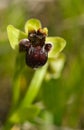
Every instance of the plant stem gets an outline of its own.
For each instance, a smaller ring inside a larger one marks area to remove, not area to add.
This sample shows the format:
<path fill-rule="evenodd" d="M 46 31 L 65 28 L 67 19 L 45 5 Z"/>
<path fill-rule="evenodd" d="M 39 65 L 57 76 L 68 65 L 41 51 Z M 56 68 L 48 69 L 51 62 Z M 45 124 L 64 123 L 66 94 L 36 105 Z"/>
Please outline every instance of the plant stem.
<path fill-rule="evenodd" d="M 21 111 L 21 109 L 29 107 L 32 103 L 37 95 L 40 88 L 45 75 L 47 68 L 48 65 L 46 64 L 45 66 L 39 69 L 37 69 L 34 75 L 29 87 L 24 98 L 21 102 L 21 103 L 18 108 L 18 109 L 13 112 L 9 119 L 9 121 L 14 122 L 19 122 L 20 118 L 19 115 L 19 111 Z"/>
<path fill-rule="evenodd" d="M 47 65 L 45 65 L 45 66 L 39 69 L 37 69 L 31 82 L 28 90 L 27 91 L 27 92 L 21 104 L 21 107 L 27 107 L 34 101 L 35 97 L 36 97 L 41 85 L 45 75 L 47 69 Z"/>

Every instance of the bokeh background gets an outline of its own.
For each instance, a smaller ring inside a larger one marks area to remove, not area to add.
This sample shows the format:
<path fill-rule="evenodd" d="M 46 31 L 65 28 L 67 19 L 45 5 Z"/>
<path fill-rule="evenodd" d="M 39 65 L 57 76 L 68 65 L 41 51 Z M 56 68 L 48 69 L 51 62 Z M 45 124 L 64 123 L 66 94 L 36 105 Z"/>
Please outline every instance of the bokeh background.
<path fill-rule="evenodd" d="M 54 118 L 54 125 L 58 126 L 59 127 L 66 127 L 84 129 L 84 0 L 0 0 L 0 122 L 2 123 L 5 119 L 11 105 L 11 98 L 12 92 L 11 94 L 12 89 L 11 87 L 13 74 L 14 70 L 14 65 L 16 56 L 15 52 L 11 49 L 7 36 L 7 34 L 6 29 L 8 24 L 12 24 L 13 25 L 17 28 L 24 30 L 24 25 L 27 20 L 31 18 L 37 18 L 42 21 L 42 25 L 48 27 L 50 36 L 60 36 L 64 38 L 67 42 L 67 44 L 63 52 L 65 54 L 66 58 L 65 64 L 61 75 L 60 78 L 56 79 L 52 79 L 43 83 L 40 94 L 39 93 L 40 98 L 44 104 L 46 109 L 47 110 L 53 114 Z"/>

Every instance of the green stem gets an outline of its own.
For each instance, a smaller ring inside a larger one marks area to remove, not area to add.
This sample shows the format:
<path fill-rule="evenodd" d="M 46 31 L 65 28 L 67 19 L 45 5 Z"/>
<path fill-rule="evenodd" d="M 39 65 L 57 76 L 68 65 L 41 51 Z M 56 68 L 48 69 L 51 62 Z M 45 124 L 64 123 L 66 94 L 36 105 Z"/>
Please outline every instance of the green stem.
<path fill-rule="evenodd" d="M 45 65 L 45 66 L 39 69 L 37 69 L 31 82 L 28 90 L 27 91 L 27 92 L 21 104 L 21 107 L 26 107 L 30 105 L 34 100 L 37 95 L 37 94 L 39 90 L 43 80 L 47 69 L 47 65 Z"/>
<path fill-rule="evenodd" d="M 20 120 L 19 114 L 18 114 L 21 109 L 24 108 L 25 108 L 31 105 L 37 95 L 40 88 L 45 75 L 47 69 L 47 65 L 45 65 L 45 66 L 39 69 L 37 69 L 31 82 L 26 94 L 20 105 L 16 111 L 11 115 L 9 120 L 13 122 L 19 122 Z"/>

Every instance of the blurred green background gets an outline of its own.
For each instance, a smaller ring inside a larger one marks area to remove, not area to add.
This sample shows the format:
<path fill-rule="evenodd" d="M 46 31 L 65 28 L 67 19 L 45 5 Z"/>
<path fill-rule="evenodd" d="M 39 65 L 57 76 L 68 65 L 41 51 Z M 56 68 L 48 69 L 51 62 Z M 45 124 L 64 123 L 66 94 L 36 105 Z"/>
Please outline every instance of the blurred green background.
<path fill-rule="evenodd" d="M 48 27 L 49 31 L 49 36 L 60 36 L 64 38 L 67 42 L 67 44 L 63 52 L 64 53 L 66 57 L 66 61 L 61 75 L 60 78 L 56 79 L 52 79 L 48 81 L 44 81 L 42 85 L 42 87 L 38 96 L 41 99 L 45 106 L 46 110 L 47 110 L 53 114 L 54 118 L 54 124 L 58 126 L 77 128 L 81 129 L 84 128 L 84 0 L 0 0 L 0 122 L 4 121 L 11 105 L 11 98 L 12 92 L 11 94 L 12 89 L 11 87 L 15 61 L 16 55 L 15 53 L 10 46 L 7 36 L 7 34 L 6 29 L 8 24 L 12 24 L 13 25 L 17 28 L 24 30 L 24 25 L 27 20 L 31 18 L 35 18 L 39 19 L 44 27 Z M 24 82 L 24 86 L 26 86 L 25 81 Z M 30 71 L 29 76 L 31 72 L 32 71 Z M 23 80 L 25 80 L 24 77 Z"/>

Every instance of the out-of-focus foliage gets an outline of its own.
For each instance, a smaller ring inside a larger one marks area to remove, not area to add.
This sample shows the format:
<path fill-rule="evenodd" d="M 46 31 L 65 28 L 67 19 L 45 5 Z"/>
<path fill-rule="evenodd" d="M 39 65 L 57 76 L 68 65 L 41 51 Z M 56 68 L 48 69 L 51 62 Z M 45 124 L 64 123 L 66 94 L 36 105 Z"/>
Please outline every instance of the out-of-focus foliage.
<path fill-rule="evenodd" d="M 0 1 L 0 94 L 0 107 L 0 121 L 5 120 L 6 116 L 8 112 L 8 109 L 11 103 L 9 96 L 10 94 L 11 96 L 10 91 L 5 92 L 6 90 L 10 90 L 10 87 L 12 83 L 12 79 L 14 68 L 16 55 L 14 51 L 11 49 L 8 41 L 6 32 L 6 28 L 8 24 L 11 24 L 22 30 L 23 30 L 24 24 L 26 20 L 32 17 L 34 17 L 40 19 L 43 25 L 48 27 L 49 31 L 49 36 L 54 36 L 55 35 L 63 37 L 67 41 L 67 45 L 63 53 L 65 53 L 66 57 L 66 61 L 61 75 L 60 78 L 55 79 L 49 78 L 48 81 L 45 77 L 45 80 L 42 85 L 41 89 L 36 100 L 39 101 L 41 99 L 46 109 L 46 111 L 50 112 L 52 116 L 44 113 L 47 113 L 43 111 L 39 116 L 40 117 L 47 123 L 50 123 L 50 120 L 46 118 L 49 118 L 53 117 L 53 118 L 51 122 L 55 125 L 62 127 L 66 127 L 66 126 L 74 128 L 84 128 L 84 74 L 84 1 L 82 0 L 47 0 L 43 1 L 41 0 L 33 2 L 29 0 L 19 1 L 12 0 L 5 1 Z M 26 88 L 30 81 L 33 73 L 33 71 L 26 68 L 24 68 L 24 73 L 22 73 L 21 86 L 21 93 L 23 98 L 25 92 L 27 88 Z M 7 97 L 5 101 L 3 97 L 6 97 L 7 94 Z M 27 78 L 25 80 L 25 74 Z"/>

